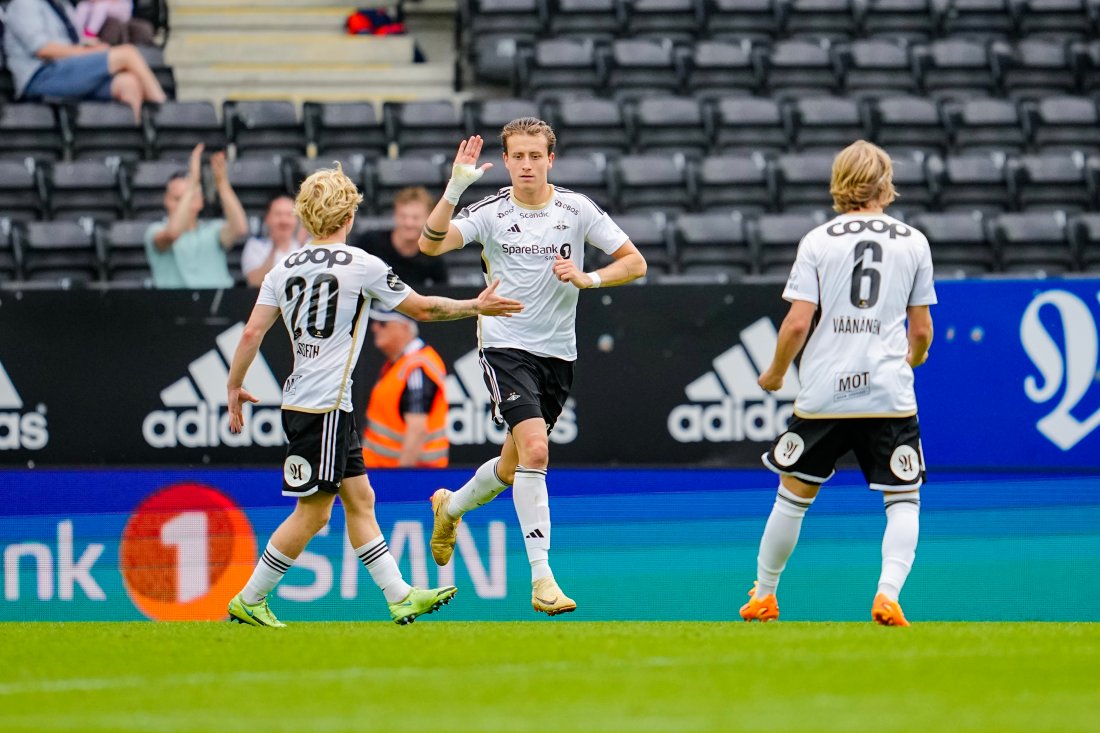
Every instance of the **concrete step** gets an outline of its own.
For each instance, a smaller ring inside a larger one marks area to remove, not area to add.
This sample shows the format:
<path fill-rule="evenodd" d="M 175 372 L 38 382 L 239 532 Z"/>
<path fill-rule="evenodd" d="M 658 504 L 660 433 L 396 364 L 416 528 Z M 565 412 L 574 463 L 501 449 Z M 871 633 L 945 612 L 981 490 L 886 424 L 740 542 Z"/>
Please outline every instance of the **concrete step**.
<path fill-rule="evenodd" d="M 319 88 L 363 85 L 408 86 L 450 86 L 452 66 L 446 63 L 345 65 L 259 64 L 221 63 L 202 67 L 183 67 L 176 69 L 176 79 L 181 86 L 200 85 L 234 85 L 248 89 L 274 89 L 280 86 L 313 86 Z"/>
<path fill-rule="evenodd" d="M 204 85 L 195 84 L 181 89 L 177 97 L 184 101 L 194 100 L 212 102 L 219 110 L 224 100 L 288 100 L 299 107 L 305 102 L 370 102 L 379 110 L 386 101 L 402 102 L 409 101 L 449 99 L 459 105 L 467 96 L 454 94 L 449 86 L 412 86 L 405 84 L 394 86 L 364 84 L 360 86 L 321 88 L 312 85 L 298 86 L 283 84 L 276 90 L 260 90 L 236 86 Z"/>
<path fill-rule="evenodd" d="M 186 33 L 192 31 L 211 31 L 237 29 L 248 32 L 281 31 L 304 33 L 325 32 L 331 35 L 344 33 L 346 17 L 355 9 L 350 7 L 322 8 L 243 8 L 225 9 L 200 6 L 173 9 L 171 23 L 172 33 Z"/>
<path fill-rule="evenodd" d="M 215 63 L 336 64 L 411 63 L 413 59 L 413 38 L 406 36 L 364 37 L 301 34 L 297 33 L 266 33 L 244 34 L 229 32 L 172 34 L 165 52 L 166 61 L 178 70 L 185 67 L 208 66 Z"/>
<path fill-rule="evenodd" d="M 347 9 L 356 7 L 354 1 L 342 0 L 170 0 L 169 13 L 173 15 L 180 10 L 196 8 L 207 8 L 221 10 L 229 10 L 249 8 L 260 9 L 273 9 L 296 8 L 307 10 L 312 9 L 325 9 L 338 8 Z"/>

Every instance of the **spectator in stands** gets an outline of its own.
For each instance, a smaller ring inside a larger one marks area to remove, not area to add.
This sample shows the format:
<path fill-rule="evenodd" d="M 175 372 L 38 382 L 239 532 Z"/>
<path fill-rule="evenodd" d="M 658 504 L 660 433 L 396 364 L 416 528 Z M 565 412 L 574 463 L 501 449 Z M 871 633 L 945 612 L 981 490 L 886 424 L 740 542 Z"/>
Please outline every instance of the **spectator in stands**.
<path fill-rule="evenodd" d="M 131 107 L 139 122 L 143 102 L 164 103 L 166 95 L 139 51 L 132 44 L 110 47 L 98 40 L 82 41 L 74 11 L 65 0 L 11 0 L 5 16 L 5 53 L 16 87 L 17 99 L 34 100 L 50 97 L 81 100 L 117 100 Z"/>
<path fill-rule="evenodd" d="M 380 258 L 389 265 L 400 279 L 416 289 L 445 284 L 447 280 L 446 266 L 441 259 L 421 254 L 418 243 L 422 228 L 434 203 L 428 191 L 422 187 L 408 187 L 398 191 L 394 199 L 393 218 L 393 229 L 389 231 L 381 230 L 367 231 L 352 244 Z"/>
<path fill-rule="evenodd" d="M 199 289 L 232 287 L 234 283 L 227 264 L 226 252 L 248 234 L 247 217 L 228 179 L 224 152 L 214 153 L 209 160 L 225 220 L 205 221 L 197 218 L 204 204 L 201 180 L 201 164 L 204 145 L 198 144 L 192 152 L 187 173 L 173 176 L 167 184 L 164 202 L 168 215 L 166 221 L 151 225 L 145 234 L 145 246 L 155 288 L 195 288 Z"/>
<path fill-rule="evenodd" d="M 288 196 L 283 195 L 273 198 L 269 203 L 264 220 L 267 237 L 251 237 L 246 243 L 242 254 L 241 268 L 249 287 L 260 287 L 264 277 L 279 259 L 299 249 L 305 244 L 307 236 L 294 210 L 294 201 Z"/>
<path fill-rule="evenodd" d="M 81 0 L 75 6 L 75 15 L 78 29 L 82 30 L 85 37 L 96 38 L 112 46 L 128 43 L 139 45 L 152 45 L 155 31 L 151 23 L 145 20 L 133 18 L 133 0 Z"/>
<path fill-rule="evenodd" d="M 446 432 L 448 404 L 445 395 L 446 366 L 439 354 L 419 337 L 417 322 L 397 311 L 383 311 L 375 309 L 370 312 L 369 326 L 373 334 L 375 347 L 384 354 L 387 360 L 372 391 L 367 409 L 367 423 L 363 435 L 363 456 L 366 467 L 447 467 L 449 446 Z"/>

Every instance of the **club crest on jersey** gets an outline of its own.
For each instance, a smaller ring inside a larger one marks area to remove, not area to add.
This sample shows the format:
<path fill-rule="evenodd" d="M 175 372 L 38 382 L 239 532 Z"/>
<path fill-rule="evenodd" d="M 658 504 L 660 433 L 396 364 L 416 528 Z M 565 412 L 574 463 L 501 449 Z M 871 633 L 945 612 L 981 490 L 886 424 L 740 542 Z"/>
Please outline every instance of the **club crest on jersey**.
<path fill-rule="evenodd" d="M 387 271 L 387 285 L 392 291 L 399 292 L 405 289 L 407 287 L 394 272 L 393 272 L 392 268 Z"/>
<path fill-rule="evenodd" d="M 563 231 L 570 228 L 565 222 L 565 221 L 560 218 L 553 228 L 556 230 Z"/>

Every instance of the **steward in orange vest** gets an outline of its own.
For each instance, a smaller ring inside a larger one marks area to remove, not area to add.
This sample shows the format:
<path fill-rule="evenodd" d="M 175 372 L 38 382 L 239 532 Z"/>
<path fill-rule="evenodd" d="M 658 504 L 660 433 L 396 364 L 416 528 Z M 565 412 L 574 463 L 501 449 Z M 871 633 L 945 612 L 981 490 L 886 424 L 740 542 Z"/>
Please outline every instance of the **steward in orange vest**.
<path fill-rule="evenodd" d="M 396 312 L 379 313 L 372 311 L 370 317 L 376 347 L 386 355 L 387 361 L 371 393 L 363 439 L 363 454 L 366 467 L 395 467 L 399 466 L 444 467 L 448 465 L 449 443 L 446 436 L 447 402 L 444 388 L 446 369 L 444 362 L 435 350 L 418 338 L 415 322 Z"/>

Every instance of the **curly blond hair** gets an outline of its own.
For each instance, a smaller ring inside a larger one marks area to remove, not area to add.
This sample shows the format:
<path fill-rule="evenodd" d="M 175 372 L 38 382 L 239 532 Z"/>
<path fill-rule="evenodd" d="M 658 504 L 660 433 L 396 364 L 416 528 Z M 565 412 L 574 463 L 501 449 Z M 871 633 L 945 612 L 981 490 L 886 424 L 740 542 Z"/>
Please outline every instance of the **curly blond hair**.
<path fill-rule="evenodd" d="M 892 180 L 892 162 L 888 154 L 881 148 L 864 140 L 858 140 L 847 147 L 838 154 L 833 162 L 830 192 L 834 201 L 834 210 L 841 214 L 871 205 L 880 205 L 884 208 L 894 201 L 898 195 Z"/>
<path fill-rule="evenodd" d="M 533 136 L 542 135 L 547 139 L 548 153 L 553 153 L 556 143 L 556 136 L 551 126 L 543 120 L 533 117 L 524 117 L 512 120 L 504 126 L 500 134 L 501 143 L 506 154 L 508 149 L 508 139 L 514 135 L 529 135 Z"/>
<path fill-rule="evenodd" d="M 335 162 L 335 168 L 320 169 L 309 176 L 302 183 L 295 201 L 295 211 L 304 226 L 314 239 L 320 240 L 330 237 L 341 229 L 356 212 L 364 197 L 359 192 L 356 186 L 343 172 L 339 162 Z"/>

